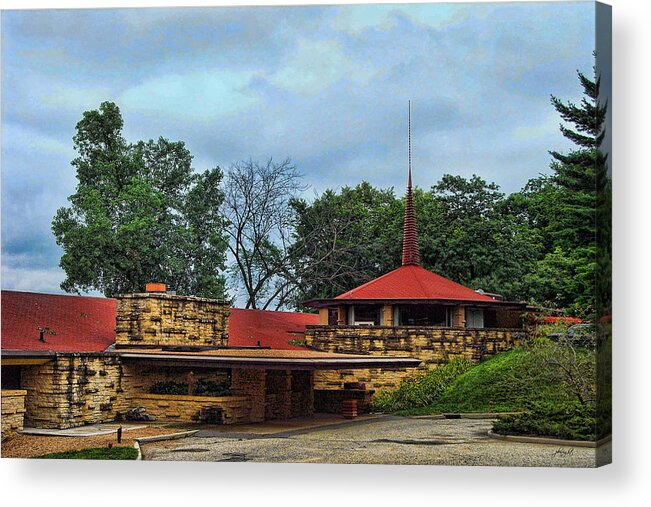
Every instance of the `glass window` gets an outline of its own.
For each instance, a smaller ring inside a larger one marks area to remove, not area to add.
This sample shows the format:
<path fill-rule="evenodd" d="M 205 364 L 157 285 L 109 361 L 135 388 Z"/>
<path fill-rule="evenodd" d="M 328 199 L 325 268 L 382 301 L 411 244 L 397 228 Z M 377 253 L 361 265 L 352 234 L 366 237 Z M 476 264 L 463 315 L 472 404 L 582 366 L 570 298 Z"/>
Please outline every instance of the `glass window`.
<path fill-rule="evenodd" d="M 354 325 L 380 325 L 381 321 L 381 311 L 382 307 L 379 305 L 355 305 L 353 308 L 353 313 Z"/>
<path fill-rule="evenodd" d="M 450 327 L 449 313 L 448 308 L 442 305 L 401 305 L 399 308 L 397 325 L 408 326 L 427 326 Z"/>

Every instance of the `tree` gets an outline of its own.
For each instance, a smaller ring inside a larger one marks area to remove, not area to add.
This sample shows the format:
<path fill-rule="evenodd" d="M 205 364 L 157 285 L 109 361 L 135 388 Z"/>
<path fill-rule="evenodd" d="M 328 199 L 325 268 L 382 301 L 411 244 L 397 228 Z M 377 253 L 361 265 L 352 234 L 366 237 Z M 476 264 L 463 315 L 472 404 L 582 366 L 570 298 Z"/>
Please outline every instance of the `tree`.
<path fill-rule="evenodd" d="M 604 185 L 604 175 L 606 171 L 606 158 L 599 148 L 605 134 L 604 125 L 607 103 L 599 104 L 599 79 L 591 80 L 579 71 L 578 76 L 584 95 L 579 105 L 571 102 L 564 102 L 552 95 L 551 100 L 553 106 L 566 123 L 560 125 L 561 133 L 578 147 L 565 154 L 551 150 L 554 189 L 552 202 L 548 203 L 548 219 L 544 230 L 551 243 L 547 255 L 540 261 L 536 270 L 529 279 L 537 286 L 533 295 L 538 302 L 559 307 L 573 307 L 575 312 L 588 313 L 594 311 L 597 261 L 597 210 L 604 207 L 599 205 L 598 192 Z M 553 283 L 549 276 L 564 280 L 559 290 L 559 283 Z"/>
<path fill-rule="evenodd" d="M 193 171 L 191 165 L 192 157 L 182 141 L 174 142 L 161 138 L 133 144 L 127 142 L 122 135 L 123 122 L 118 105 L 104 101 L 97 110 L 86 111 L 78 123 L 73 141 L 79 156 L 71 162 L 77 172 L 78 185 L 75 193 L 68 198 L 72 205 L 58 209 L 52 223 L 53 233 L 64 251 L 59 264 L 67 275 L 61 286 L 67 292 L 98 290 L 108 296 L 142 290 L 146 282 L 162 281 L 178 292 L 209 297 L 224 297 L 224 278 L 220 271 L 224 270 L 226 243 L 224 236 L 224 222 L 218 210 L 224 197 L 219 187 L 223 175 L 218 167 L 200 174 Z"/>
<path fill-rule="evenodd" d="M 232 271 L 238 283 L 246 292 L 246 308 L 266 309 L 273 305 L 277 309 L 283 307 L 295 288 L 291 267 L 292 262 L 290 248 L 294 214 L 291 203 L 305 187 L 301 185 L 299 172 L 289 159 L 276 163 L 270 158 L 264 165 L 251 160 L 233 163 L 226 175 L 223 213 L 228 222 L 227 232 L 229 237 L 228 248 L 234 259 Z"/>
<path fill-rule="evenodd" d="M 298 199 L 291 202 L 296 214 L 296 224 L 292 249 L 293 266 L 297 288 L 294 299 L 294 305 L 299 308 L 301 301 L 314 298 L 330 298 L 370 280 L 400 265 L 403 205 L 395 197 L 392 189 L 385 190 L 377 189 L 365 181 L 354 187 L 343 187 L 339 193 L 328 189 L 311 203 Z"/>
<path fill-rule="evenodd" d="M 432 195 L 442 208 L 437 220 L 438 229 L 430 232 L 430 237 L 426 236 L 422 253 L 424 266 L 453 280 L 473 288 L 502 294 L 509 299 L 523 299 L 526 290 L 522 282 L 525 275 L 531 271 L 541 253 L 541 237 L 513 202 L 503 196 L 496 184 L 487 182 L 478 176 L 467 179 L 460 176 L 444 175 L 440 182 L 432 188 Z"/>

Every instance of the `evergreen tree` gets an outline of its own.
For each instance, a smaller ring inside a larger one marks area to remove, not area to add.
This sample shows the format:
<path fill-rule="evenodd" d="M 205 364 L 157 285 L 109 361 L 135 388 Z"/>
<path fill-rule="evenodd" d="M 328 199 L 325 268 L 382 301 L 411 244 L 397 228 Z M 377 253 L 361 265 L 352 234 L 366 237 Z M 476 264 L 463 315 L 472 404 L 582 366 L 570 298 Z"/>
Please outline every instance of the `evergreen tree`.
<path fill-rule="evenodd" d="M 565 102 L 552 95 L 551 103 L 567 125 L 561 124 L 560 129 L 563 135 L 578 147 L 568 153 L 550 152 L 553 158 L 551 166 L 554 173 L 552 180 L 555 188 L 547 205 L 547 223 L 545 232 L 551 241 L 551 247 L 547 254 L 538 264 L 537 270 L 529 278 L 532 297 L 540 303 L 560 307 L 573 307 L 577 312 L 588 313 L 594 311 L 595 301 L 598 188 L 602 183 L 602 176 L 605 171 L 606 160 L 599 147 L 605 135 L 604 126 L 607 104 L 599 104 L 599 79 L 591 80 L 579 71 L 578 76 L 584 95 L 580 103 Z"/>

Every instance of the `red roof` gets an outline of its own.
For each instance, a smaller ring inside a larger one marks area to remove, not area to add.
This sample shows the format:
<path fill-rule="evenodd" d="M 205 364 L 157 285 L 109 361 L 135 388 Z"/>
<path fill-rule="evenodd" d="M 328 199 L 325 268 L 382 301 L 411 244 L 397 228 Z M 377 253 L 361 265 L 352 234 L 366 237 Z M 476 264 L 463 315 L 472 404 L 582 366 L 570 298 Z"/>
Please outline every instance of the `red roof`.
<path fill-rule="evenodd" d="M 1 297 L 1 312 L 2 348 L 17 350 L 51 350 L 61 352 L 93 352 L 102 351 L 115 342 L 116 312 L 116 299 L 10 291 L 3 289 Z M 45 333 L 43 343 L 39 339 L 39 327 L 46 327 L 55 334 Z"/>
<path fill-rule="evenodd" d="M 271 311 L 231 308 L 231 315 L 229 319 L 229 346 L 253 346 L 258 344 L 275 349 L 300 349 L 301 347 L 291 345 L 287 342 L 292 339 L 302 341 L 304 338 L 303 333 L 307 325 L 315 325 L 319 323 L 319 314 L 313 314 Z"/>
<path fill-rule="evenodd" d="M 2 348 L 10 350 L 51 350 L 59 352 L 95 352 L 104 350 L 115 342 L 116 312 L 116 299 L 23 292 L 3 290 L 1 301 L 2 320 L 1 331 Z M 316 314 L 251 310 L 232 308 L 229 320 L 229 346 L 252 346 L 259 345 L 285 350 L 301 348 L 286 343 L 291 339 L 303 340 L 303 332 L 307 324 L 318 324 L 319 318 Z M 47 327 L 56 334 L 45 333 L 45 343 L 39 340 L 39 328 Z"/>
<path fill-rule="evenodd" d="M 382 300 L 389 299 L 404 300 L 408 299 L 429 300 L 451 300 L 495 302 L 491 297 L 484 295 L 416 265 L 405 265 L 336 297 L 335 299 L 342 300 L 350 299 L 355 300 Z"/>

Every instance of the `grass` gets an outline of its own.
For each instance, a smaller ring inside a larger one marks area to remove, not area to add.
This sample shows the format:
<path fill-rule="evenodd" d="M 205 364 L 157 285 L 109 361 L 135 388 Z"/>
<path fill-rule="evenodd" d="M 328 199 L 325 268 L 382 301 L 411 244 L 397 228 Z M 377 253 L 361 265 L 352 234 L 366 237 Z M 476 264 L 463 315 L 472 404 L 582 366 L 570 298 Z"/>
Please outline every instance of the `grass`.
<path fill-rule="evenodd" d="M 46 454 L 38 457 L 37 459 L 80 459 L 103 460 L 135 460 L 138 455 L 138 450 L 133 447 L 121 446 L 117 446 L 110 448 L 106 447 L 98 448 L 92 448 Z"/>
<path fill-rule="evenodd" d="M 537 372 L 538 368 L 531 353 L 522 349 L 515 349 L 493 357 L 461 374 L 429 405 L 422 407 L 416 407 L 395 412 L 399 415 L 422 415 L 435 413 L 456 412 L 516 412 L 525 409 L 528 403 L 540 401 L 561 402 L 570 400 L 568 393 L 561 383 Z"/>
<path fill-rule="evenodd" d="M 392 412 L 426 406 L 435 401 L 458 376 L 473 366 L 468 360 L 457 359 L 438 367 L 409 377 L 403 380 L 396 390 L 388 391 L 380 391 L 376 396 L 373 403 L 375 409 L 385 412 Z"/>

